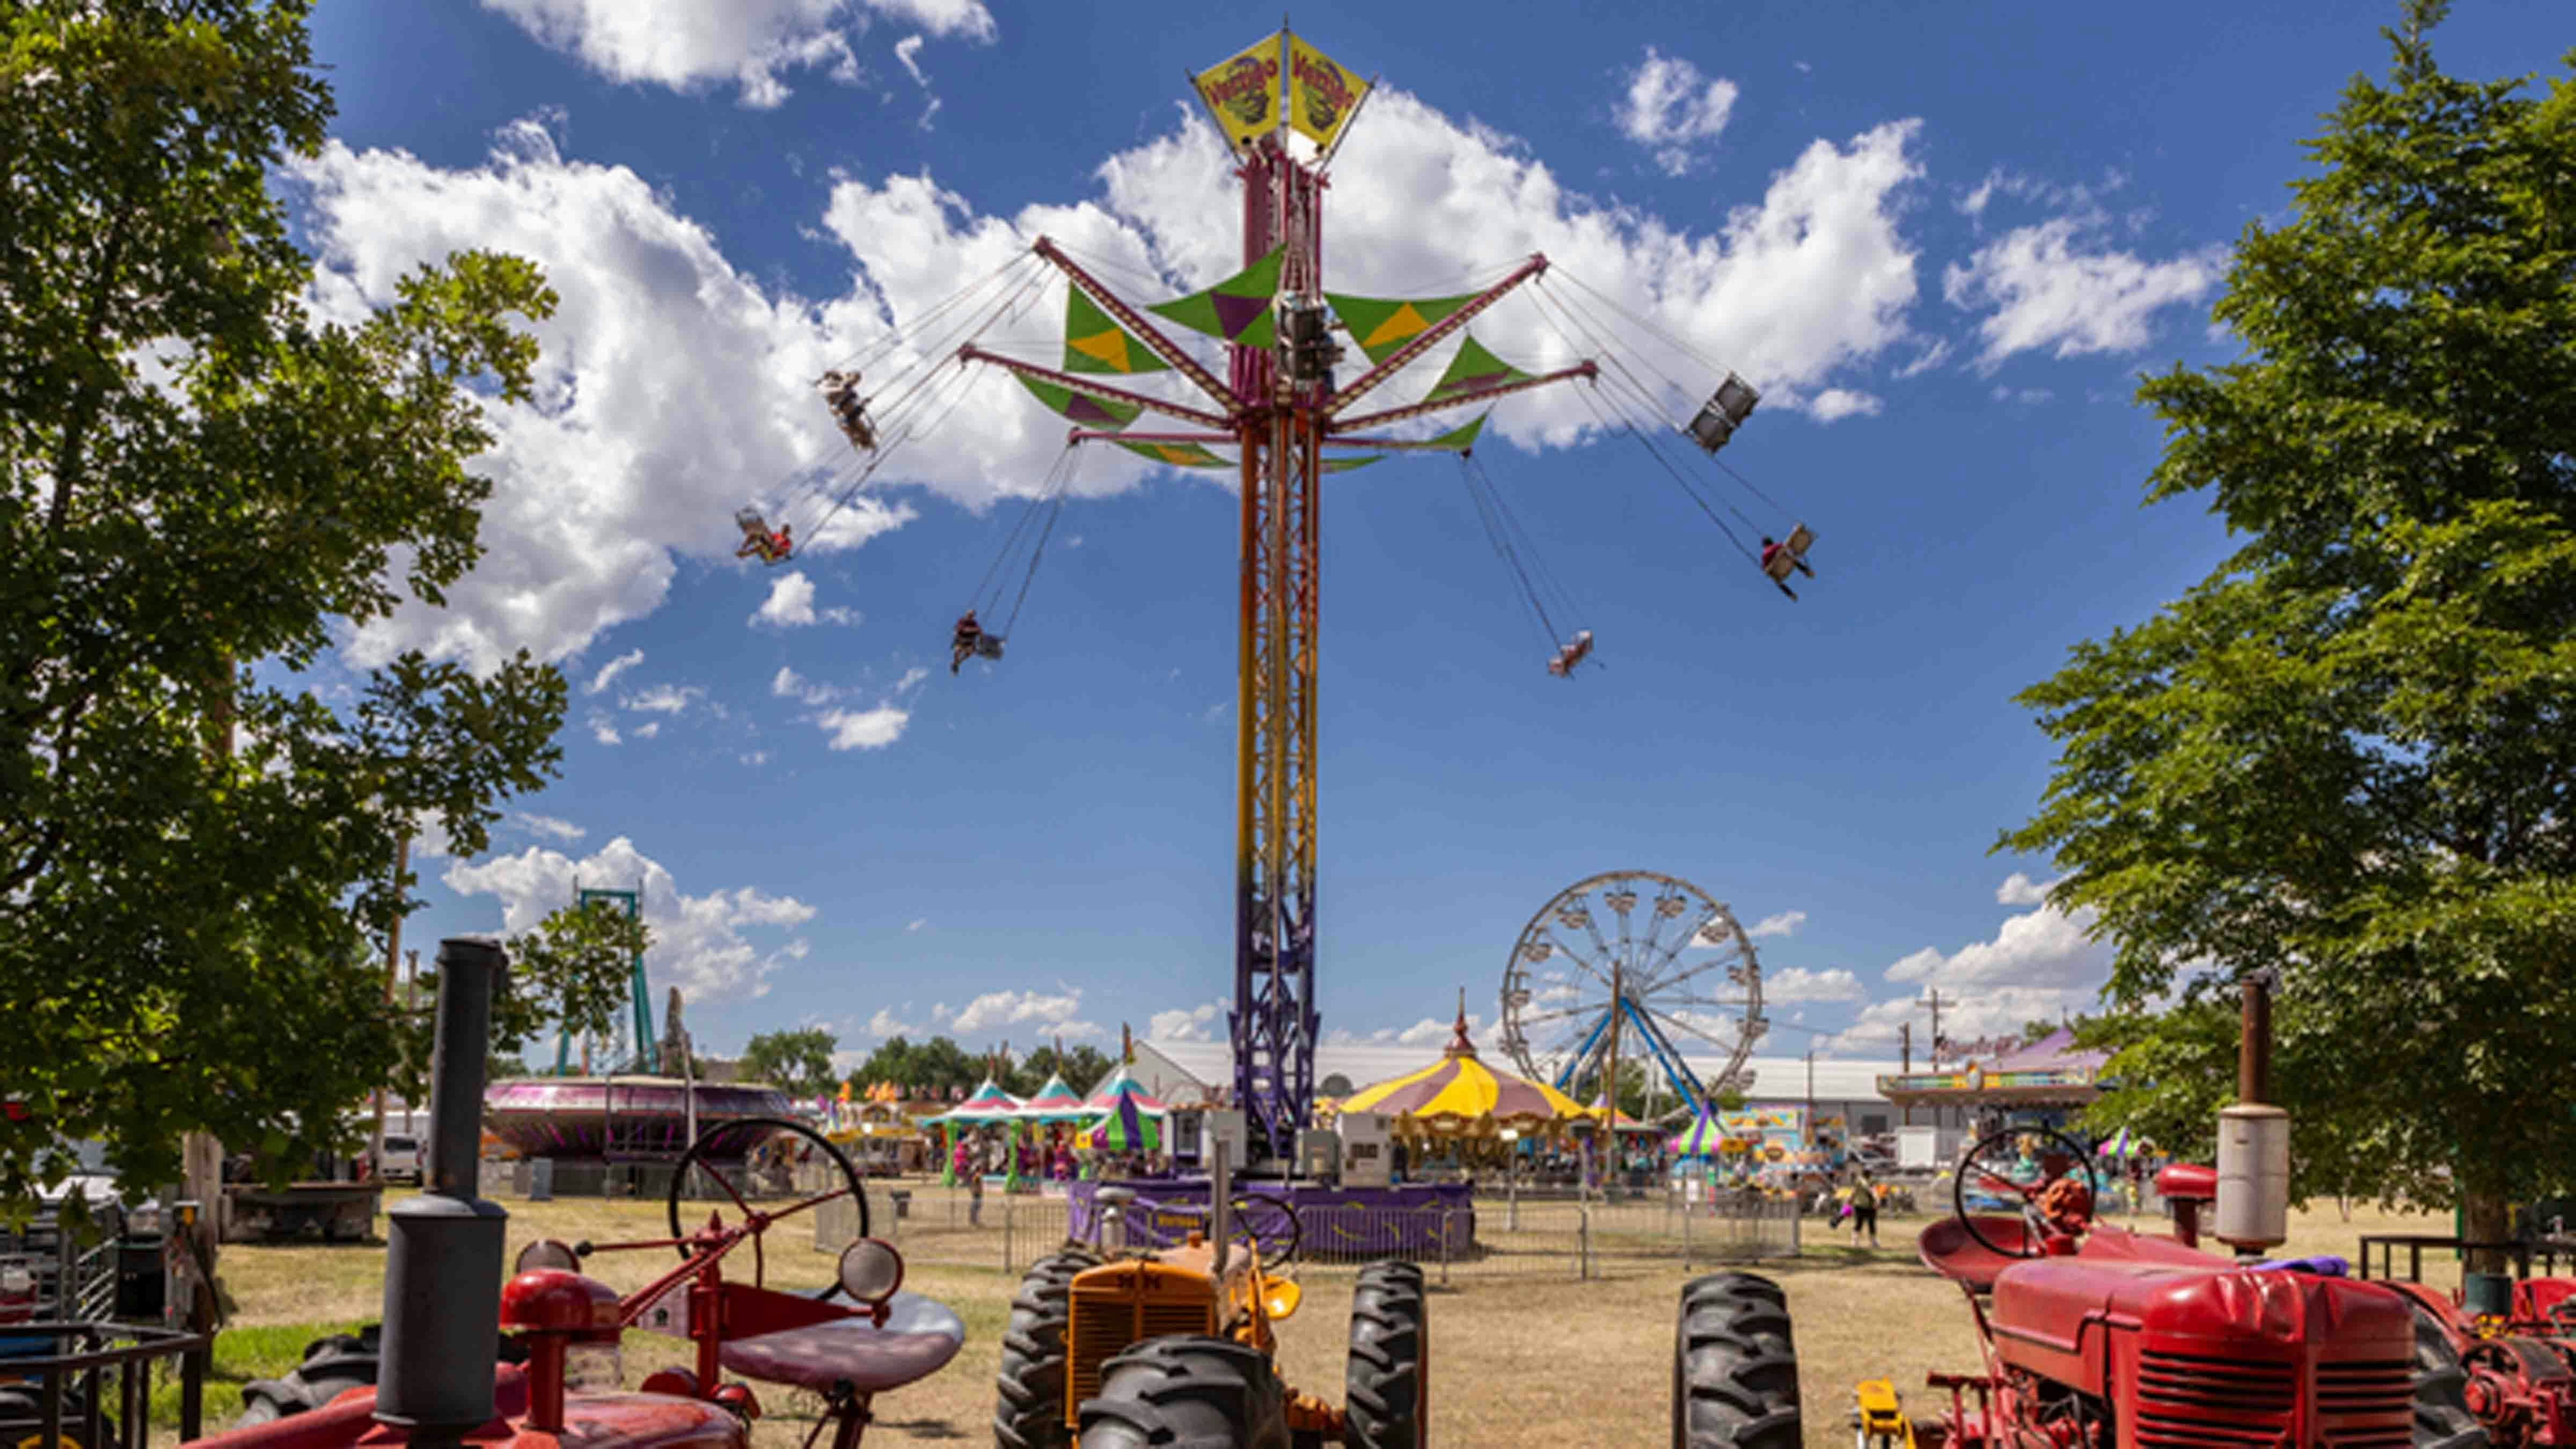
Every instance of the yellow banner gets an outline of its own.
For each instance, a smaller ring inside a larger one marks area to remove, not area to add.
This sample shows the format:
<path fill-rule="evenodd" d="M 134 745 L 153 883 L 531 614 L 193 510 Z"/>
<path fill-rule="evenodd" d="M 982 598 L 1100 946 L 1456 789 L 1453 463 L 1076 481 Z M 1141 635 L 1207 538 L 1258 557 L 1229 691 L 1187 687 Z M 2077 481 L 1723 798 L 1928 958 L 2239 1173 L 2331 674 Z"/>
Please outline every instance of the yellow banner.
<path fill-rule="evenodd" d="M 1277 36 L 1269 36 L 1193 78 L 1198 93 L 1233 146 L 1238 149 L 1276 126 L 1279 64 Z"/>
<path fill-rule="evenodd" d="M 1328 147 L 1357 108 L 1368 88 L 1368 83 L 1346 70 L 1299 37 L 1290 36 L 1289 123 L 1321 146 Z"/>

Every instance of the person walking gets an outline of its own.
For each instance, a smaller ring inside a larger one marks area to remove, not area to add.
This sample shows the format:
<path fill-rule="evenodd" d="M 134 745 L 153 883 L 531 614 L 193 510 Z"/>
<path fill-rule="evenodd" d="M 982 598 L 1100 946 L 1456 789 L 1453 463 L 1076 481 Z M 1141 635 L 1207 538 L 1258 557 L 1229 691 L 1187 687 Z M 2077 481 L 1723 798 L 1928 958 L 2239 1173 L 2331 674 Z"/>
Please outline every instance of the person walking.
<path fill-rule="evenodd" d="M 967 1144 L 962 1144 L 960 1150 L 965 1159 L 964 1175 L 969 1193 L 969 1226 L 980 1226 L 980 1214 L 983 1200 L 985 1164 L 980 1140 L 970 1138 Z"/>
<path fill-rule="evenodd" d="M 1878 1189 L 1866 1168 L 1855 1163 L 1854 1180 L 1849 1201 L 1855 1248 L 1859 1247 L 1862 1234 L 1866 1229 L 1871 1249 L 1878 1248 Z"/>

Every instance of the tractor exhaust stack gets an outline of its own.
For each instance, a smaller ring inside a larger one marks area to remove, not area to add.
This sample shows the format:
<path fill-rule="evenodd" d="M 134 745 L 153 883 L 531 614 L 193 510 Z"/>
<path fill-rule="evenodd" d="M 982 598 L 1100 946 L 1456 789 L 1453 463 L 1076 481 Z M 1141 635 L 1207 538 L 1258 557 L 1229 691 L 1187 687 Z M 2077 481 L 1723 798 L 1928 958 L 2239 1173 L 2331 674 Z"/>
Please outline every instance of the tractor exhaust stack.
<path fill-rule="evenodd" d="M 432 1060 L 432 1122 L 424 1192 L 388 1210 L 383 1346 L 375 1419 L 408 1432 L 414 1449 L 453 1444 L 494 1417 L 494 1386 L 507 1214 L 499 1205 L 477 1197 L 483 1093 L 493 994 L 507 963 L 499 945 L 470 936 L 440 942 L 436 1031 Z"/>
<path fill-rule="evenodd" d="M 2244 977 L 2238 1071 L 2239 1102 L 2220 1111 L 2218 1125 L 2215 1220 L 2211 1236 L 2233 1247 L 2240 1258 L 2252 1259 L 2287 1240 L 2290 1117 L 2283 1108 L 2265 1103 L 2270 1086 L 2272 972 L 2260 969 Z"/>

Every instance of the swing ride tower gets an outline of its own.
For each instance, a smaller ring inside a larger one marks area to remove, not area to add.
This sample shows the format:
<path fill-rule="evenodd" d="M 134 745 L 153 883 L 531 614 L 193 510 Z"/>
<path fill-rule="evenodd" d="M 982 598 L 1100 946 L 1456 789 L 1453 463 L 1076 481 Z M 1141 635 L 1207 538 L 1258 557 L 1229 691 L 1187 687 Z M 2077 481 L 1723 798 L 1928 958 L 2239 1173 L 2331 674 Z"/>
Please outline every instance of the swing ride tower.
<path fill-rule="evenodd" d="M 1039 237 L 1030 251 L 1068 282 L 1064 364 L 1053 367 L 965 343 L 953 355 L 1008 370 L 1040 401 L 1074 422 L 1066 446 L 1106 441 L 1175 468 L 1233 469 L 1240 494 L 1234 1001 L 1230 1017 L 1234 1104 L 1244 1112 L 1255 1159 L 1289 1163 L 1310 1120 L 1318 1030 L 1318 692 L 1321 478 L 1409 450 L 1468 456 L 1485 418 L 1428 437 L 1404 425 L 1562 382 L 1606 376 L 1569 336 L 1573 364 L 1527 373 L 1499 359 L 1463 330 L 1495 303 L 1548 273 L 1549 259 L 1534 253 L 1476 292 L 1406 299 L 1326 293 L 1321 219 L 1333 160 L 1371 86 L 1284 29 L 1192 79 L 1231 152 L 1240 199 L 1243 270 L 1193 295 L 1139 308 L 1050 238 Z M 1445 373 L 1420 400 L 1370 409 L 1363 406 L 1395 374 L 1453 339 L 1457 344 Z M 1223 377 L 1156 320 L 1183 326 L 1224 345 Z M 1170 371 L 1199 396 L 1183 399 L 1129 387 L 1126 375 Z M 1753 405 L 1747 388 L 1722 420 L 1728 432 Z M 1367 364 L 1340 381 L 1346 340 Z M 1622 423 L 1652 453 L 1648 434 Z"/>

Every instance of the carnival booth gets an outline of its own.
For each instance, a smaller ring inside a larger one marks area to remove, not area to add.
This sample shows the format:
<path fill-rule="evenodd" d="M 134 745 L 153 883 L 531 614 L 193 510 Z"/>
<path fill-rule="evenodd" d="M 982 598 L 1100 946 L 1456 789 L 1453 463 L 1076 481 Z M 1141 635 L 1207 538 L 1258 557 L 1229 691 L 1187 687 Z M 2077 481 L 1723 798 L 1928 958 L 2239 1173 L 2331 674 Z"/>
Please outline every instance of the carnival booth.
<path fill-rule="evenodd" d="M 1091 1152 L 1093 1165 L 1114 1161 L 1135 1162 L 1166 1151 L 1171 1109 L 1142 1087 L 1127 1064 L 1122 1064 L 1083 1105 L 1085 1120 L 1093 1124 L 1083 1135 L 1083 1145 Z"/>
<path fill-rule="evenodd" d="M 1084 1101 L 1056 1073 L 1019 1105 L 1016 1116 L 1028 1139 L 1016 1145 L 1013 1152 L 1015 1169 L 1019 1178 L 1043 1181 L 1062 1181 L 1072 1178 L 1074 1165 L 1073 1138 L 1086 1113 Z"/>
<path fill-rule="evenodd" d="M 1442 1058 L 1424 1068 L 1362 1088 L 1340 1102 L 1340 1113 L 1382 1115 L 1418 1174 L 1426 1163 L 1446 1161 L 1462 1170 L 1501 1162 L 1519 1140 L 1553 1141 L 1575 1125 L 1598 1125 L 1594 1115 L 1554 1087 L 1494 1069 L 1482 1061 L 1468 1034 L 1462 1009 Z"/>
<path fill-rule="evenodd" d="M 1017 1184 L 1016 1165 L 1020 1101 L 988 1077 L 959 1105 L 923 1123 L 940 1131 L 941 1182 L 953 1186 L 958 1180 L 955 1167 L 955 1149 L 960 1141 L 985 1136 L 997 1128 L 1003 1135 L 1006 1188 Z"/>

